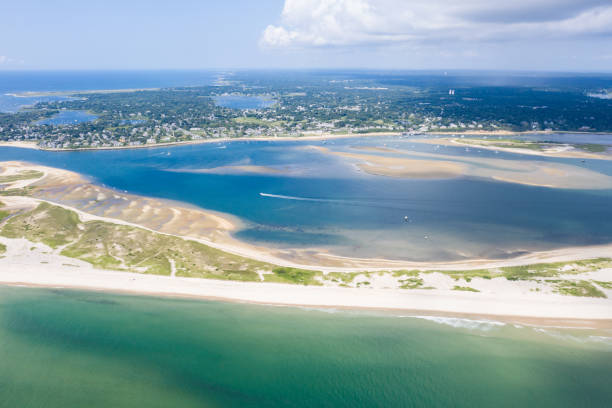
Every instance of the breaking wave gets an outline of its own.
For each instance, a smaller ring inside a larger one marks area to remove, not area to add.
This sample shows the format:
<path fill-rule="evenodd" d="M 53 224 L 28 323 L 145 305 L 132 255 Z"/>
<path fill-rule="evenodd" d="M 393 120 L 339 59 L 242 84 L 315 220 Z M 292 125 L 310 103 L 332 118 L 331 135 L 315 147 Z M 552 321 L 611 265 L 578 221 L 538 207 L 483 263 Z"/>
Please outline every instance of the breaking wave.
<path fill-rule="evenodd" d="M 432 316 L 409 316 L 411 317 L 430 321 L 436 323 L 450 326 L 456 328 L 463 328 L 473 330 L 489 331 L 493 329 L 505 326 L 506 323 L 490 320 L 476 320 L 463 318 Z"/>

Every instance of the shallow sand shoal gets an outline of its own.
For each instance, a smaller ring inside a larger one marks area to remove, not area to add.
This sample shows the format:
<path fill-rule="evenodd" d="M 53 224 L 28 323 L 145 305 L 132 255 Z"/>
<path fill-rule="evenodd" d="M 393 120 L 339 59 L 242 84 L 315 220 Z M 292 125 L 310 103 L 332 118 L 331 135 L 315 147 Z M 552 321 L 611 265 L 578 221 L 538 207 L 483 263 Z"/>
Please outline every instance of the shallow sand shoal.
<path fill-rule="evenodd" d="M 468 176 L 493 179 L 499 181 L 527 185 L 554 188 L 583 189 L 607 189 L 612 188 L 612 177 L 602 173 L 582 167 L 569 164 L 527 160 L 508 160 L 497 158 L 487 158 L 468 156 L 455 156 L 436 153 L 429 153 L 400 149 L 392 149 L 384 147 L 353 147 L 353 149 L 369 151 L 376 153 L 393 153 L 397 156 L 370 154 L 361 154 L 339 151 L 333 151 L 327 148 L 318 146 L 308 146 L 322 153 L 359 161 L 357 165 L 361 170 L 373 175 L 392 177 L 415 178 L 445 178 L 463 176 Z"/>
<path fill-rule="evenodd" d="M 16 141 L 9 142 L 5 141 L 0 141 L 0 147 L 14 147 L 21 148 L 36 149 L 40 149 L 36 142 Z"/>
<path fill-rule="evenodd" d="M 480 149 L 510 153 L 547 157 L 582 159 L 612 160 L 612 156 L 575 150 L 544 150 L 544 151 L 525 148 L 508 147 L 487 145 L 488 142 L 495 143 L 495 140 L 482 140 L 483 143 L 470 143 L 470 140 L 466 140 L 459 138 L 437 138 L 427 139 L 412 139 L 417 143 L 423 143 L 435 145 L 469 147 L 476 149 Z"/>
<path fill-rule="evenodd" d="M 391 177 L 426 178 L 447 178 L 460 176 L 465 173 L 464 166 L 456 162 L 437 160 L 427 160 L 404 158 L 391 157 L 333 151 L 327 148 L 318 146 L 310 146 L 310 147 L 323 153 L 361 161 L 357 166 L 362 170 L 370 174 Z M 388 152 L 392 149 L 376 148 L 370 148 L 382 152 Z"/>
<path fill-rule="evenodd" d="M 0 283 L 6 284 L 72 288 L 169 296 L 179 296 L 297 306 L 400 310 L 413 313 L 426 314 L 485 316 L 524 322 L 529 321 L 548 324 L 596 327 L 612 327 L 612 303 L 610 299 L 587 298 L 532 292 L 526 286 L 508 290 L 511 283 L 503 279 L 486 280 L 486 293 L 472 293 L 442 289 L 438 290 L 324 287 L 289 285 L 272 283 L 234 282 L 116 272 L 94 269 L 89 263 L 61 255 L 40 244 L 35 244 L 23 239 L 12 240 L 0 237 L 8 245 L 7 253 L 0 257 Z M 465 269 L 486 268 L 612 256 L 612 245 L 595 247 L 573 248 L 529 254 L 518 258 L 500 261 L 474 260 L 446 263 L 373 260 L 359 260 L 335 257 L 340 267 L 301 265 L 277 257 L 271 250 L 227 242 L 215 242 L 184 236 L 222 250 L 255 259 L 281 265 L 342 272 L 396 268 L 400 269 Z M 1 198 L 7 208 L 32 208 L 42 200 L 30 197 L 6 196 Z M 59 204 L 76 212 L 83 221 L 97 220 L 154 230 L 137 224 L 107 217 L 96 216 L 78 209 Z M 22 164 L 23 168 L 45 171 L 43 179 L 61 176 L 80 182 L 79 175 L 61 170 Z M 603 271 L 607 278 L 612 270 Z M 441 275 L 430 277 L 452 279 Z M 11 171 L 15 171 L 16 165 L 13 161 Z"/>
<path fill-rule="evenodd" d="M 425 262 L 384 259 L 378 258 L 372 259 L 339 256 L 318 248 L 298 249 L 279 249 L 256 246 L 233 238 L 230 233 L 240 227 L 240 220 L 234 220 L 228 215 L 189 207 L 183 204 L 137 196 L 105 188 L 89 183 L 76 173 L 64 170 L 18 162 L 1 162 L 0 169 L 38 170 L 46 174 L 41 180 L 29 180 L 38 190 L 34 192 L 35 197 L 2 197 L 3 202 L 26 207 L 35 207 L 41 200 L 75 211 L 84 220 L 98 220 L 138 227 L 165 234 L 193 240 L 235 255 L 283 266 L 332 272 L 378 271 L 396 269 L 444 270 L 485 269 L 550 262 L 564 262 L 573 260 L 603 257 L 612 257 L 612 244 L 586 247 L 572 247 L 539 252 L 533 252 L 510 259 L 474 259 L 440 262 Z"/>

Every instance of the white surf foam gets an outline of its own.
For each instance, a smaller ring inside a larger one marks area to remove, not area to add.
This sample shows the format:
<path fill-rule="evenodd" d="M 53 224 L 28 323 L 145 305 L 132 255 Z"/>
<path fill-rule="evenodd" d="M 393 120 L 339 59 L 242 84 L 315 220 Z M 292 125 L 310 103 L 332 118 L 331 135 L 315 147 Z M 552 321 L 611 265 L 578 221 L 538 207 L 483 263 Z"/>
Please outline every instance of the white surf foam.
<path fill-rule="evenodd" d="M 447 325 L 456 328 L 463 328 L 473 330 L 489 331 L 493 329 L 505 326 L 506 323 L 490 320 L 478 320 L 462 318 L 435 316 L 409 316 L 411 317 L 430 321 L 435 323 Z"/>

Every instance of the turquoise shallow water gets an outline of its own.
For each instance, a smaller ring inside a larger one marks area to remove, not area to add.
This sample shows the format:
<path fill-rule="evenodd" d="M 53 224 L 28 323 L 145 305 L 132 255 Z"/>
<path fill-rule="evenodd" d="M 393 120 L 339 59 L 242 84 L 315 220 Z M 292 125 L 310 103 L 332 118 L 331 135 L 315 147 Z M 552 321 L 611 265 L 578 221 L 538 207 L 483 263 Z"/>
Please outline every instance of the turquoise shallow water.
<path fill-rule="evenodd" d="M 484 322 L 478 323 L 461 320 L 446 321 L 463 327 L 455 328 L 431 321 L 378 313 L 325 311 L 175 299 L 162 299 L 62 290 L 0 287 L 0 407 L 250 407 L 306 407 L 323 406 L 346 407 L 475 406 L 606 407 L 612 399 L 609 381 L 612 375 L 612 352 L 611 333 L 574 332 L 551 329 L 546 334 L 530 328 Z"/>

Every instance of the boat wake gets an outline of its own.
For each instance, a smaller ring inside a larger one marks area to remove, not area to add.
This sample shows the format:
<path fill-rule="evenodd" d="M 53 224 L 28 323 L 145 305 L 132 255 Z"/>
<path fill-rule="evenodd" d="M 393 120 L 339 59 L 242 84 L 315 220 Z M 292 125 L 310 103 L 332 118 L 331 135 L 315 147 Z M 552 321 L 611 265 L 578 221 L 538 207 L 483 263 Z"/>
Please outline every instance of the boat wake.
<path fill-rule="evenodd" d="M 260 196 L 265 197 L 281 199 L 290 200 L 302 201 L 319 202 L 323 202 L 342 203 L 346 202 L 345 200 L 329 199 L 312 198 L 280 195 L 266 193 L 260 192 Z"/>

